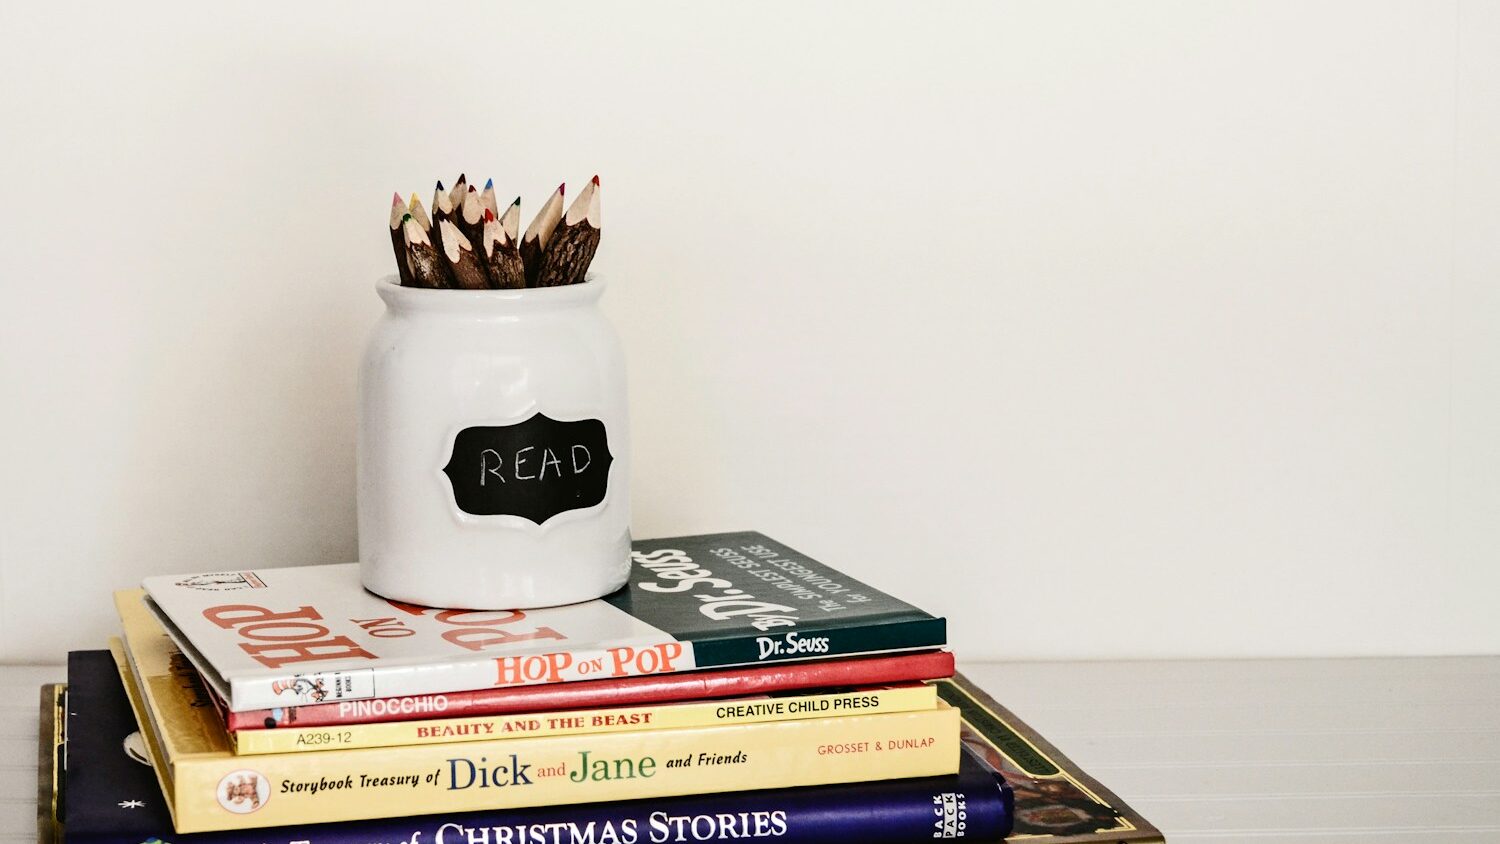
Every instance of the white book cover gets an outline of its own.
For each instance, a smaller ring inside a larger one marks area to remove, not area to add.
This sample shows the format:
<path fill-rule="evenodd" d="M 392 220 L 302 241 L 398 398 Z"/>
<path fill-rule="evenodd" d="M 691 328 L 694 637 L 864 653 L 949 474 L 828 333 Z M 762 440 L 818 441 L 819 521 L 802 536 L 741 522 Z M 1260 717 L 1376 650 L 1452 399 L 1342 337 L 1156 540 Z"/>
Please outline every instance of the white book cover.
<path fill-rule="evenodd" d="M 358 699 L 639 674 L 670 659 L 676 671 L 693 667 L 692 647 L 601 600 L 542 610 L 488 612 L 432 609 L 391 602 L 361 588 L 358 563 L 145 579 L 149 606 L 166 625 L 170 636 L 235 711 Z"/>
<path fill-rule="evenodd" d="M 880 593 L 753 532 L 636 542 L 630 585 L 603 599 L 561 607 L 520 611 L 466 611 L 419 607 L 385 599 L 362 589 L 358 563 L 153 577 L 144 580 L 145 601 L 176 644 L 233 712 L 321 703 L 668 673 L 703 667 L 828 658 L 944 646 L 944 621 Z"/>

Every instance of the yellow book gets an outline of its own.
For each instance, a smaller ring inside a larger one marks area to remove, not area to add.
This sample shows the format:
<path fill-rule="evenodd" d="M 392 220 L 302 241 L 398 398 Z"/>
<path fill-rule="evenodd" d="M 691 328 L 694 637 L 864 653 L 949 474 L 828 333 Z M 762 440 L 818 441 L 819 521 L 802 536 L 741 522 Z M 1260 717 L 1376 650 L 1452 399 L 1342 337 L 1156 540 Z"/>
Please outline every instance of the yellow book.
<path fill-rule="evenodd" d="M 66 685 L 54 683 L 41 686 L 40 726 L 37 765 L 38 781 L 37 826 L 39 844 L 60 844 L 62 836 L 58 820 L 58 799 L 62 773 L 59 767 L 64 740 L 65 713 L 63 709 Z"/>
<path fill-rule="evenodd" d="M 124 647 L 113 647 L 139 720 L 147 737 L 178 833 L 452 812 L 620 800 L 953 774 L 960 758 L 958 711 L 941 702 L 930 710 L 576 736 L 555 736 L 244 757 L 234 755 L 228 736 L 197 677 L 134 590 L 115 594 L 125 634 Z"/>
<path fill-rule="evenodd" d="M 230 734 L 235 753 L 246 755 L 434 744 L 534 737 L 647 731 L 691 727 L 765 723 L 851 715 L 934 710 L 937 706 L 936 687 L 924 684 L 828 693 L 716 700 L 518 714 L 315 727 L 242 730 Z"/>

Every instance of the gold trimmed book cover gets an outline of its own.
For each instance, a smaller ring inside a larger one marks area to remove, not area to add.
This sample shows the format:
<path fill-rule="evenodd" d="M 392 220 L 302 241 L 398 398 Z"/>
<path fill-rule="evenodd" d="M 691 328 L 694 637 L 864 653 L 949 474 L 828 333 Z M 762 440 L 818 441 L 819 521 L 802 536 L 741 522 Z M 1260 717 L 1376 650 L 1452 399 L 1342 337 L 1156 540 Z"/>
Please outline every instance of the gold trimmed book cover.
<path fill-rule="evenodd" d="M 116 677 L 116 663 L 108 653 L 78 652 L 69 655 L 69 680 L 79 682 L 83 696 L 67 715 L 78 724 L 76 764 L 64 775 L 59 764 L 56 780 L 46 773 L 64 753 L 56 690 L 47 686 L 42 699 L 38 814 L 44 842 L 59 840 L 55 810 L 66 790 L 72 812 L 68 839 L 83 844 L 136 844 L 156 838 L 181 844 L 366 844 L 370 842 L 433 841 L 441 831 L 463 837 L 466 831 L 554 829 L 594 831 L 596 840 L 628 844 L 625 827 L 636 823 L 635 841 L 648 842 L 651 819 L 739 811 L 785 813 L 786 834 L 749 835 L 749 839 L 825 843 L 830 829 L 864 830 L 848 840 L 892 842 L 932 837 L 992 841 L 1009 828 L 1011 813 L 1024 817 L 1007 840 L 1039 844 L 1097 844 L 1163 841 L 1162 833 L 964 677 L 935 684 L 964 714 L 964 767 L 958 777 L 772 792 L 759 792 L 464 814 L 446 814 L 223 833 L 173 835 L 168 809 L 130 731 L 137 729 L 125 691 Z M 904 800 L 902 787 L 917 788 L 917 783 L 930 784 L 931 795 L 957 793 L 964 798 L 968 828 L 951 836 L 911 832 L 927 822 L 903 825 L 892 817 L 892 801 Z M 1001 807 L 980 784 L 986 774 L 1005 777 L 1017 787 L 1013 807 L 1008 785 Z M 623 834 L 613 839 L 600 837 L 605 826 Z M 868 819 L 877 806 L 883 813 L 873 826 Z"/>
<path fill-rule="evenodd" d="M 940 698 L 960 711 L 964 725 L 963 744 L 967 750 L 977 754 L 985 764 L 999 772 L 1014 791 L 1014 828 L 1005 841 L 1041 844 L 1153 844 L 1166 841 L 1162 833 L 1131 807 L 1068 759 L 1062 752 L 961 674 L 950 680 L 932 681 Z"/>
<path fill-rule="evenodd" d="M 66 685 L 54 683 L 41 686 L 40 698 L 37 785 L 38 792 L 37 811 L 38 844 L 57 844 L 63 839 L 58 821 L 62 766 L 61 761 L 66 745 L 63 729 L 65 722 L 63 714 Z"/>
<path fill-rule="evenodd" d="M 126 592 L 116 598 L 127 641 L 111 643 L 179 833 L 475 810 L 590 802 L 945 775 L 959 770 L 959 711 L 943 703 L 930 710 L 873 715 L 854 715 L 774 723 L 661 730 L 650 734 L 649 742 L 632 733 L 513 739 L 472 743 L 238 757 L 198 677 L 136 595 Z"/>

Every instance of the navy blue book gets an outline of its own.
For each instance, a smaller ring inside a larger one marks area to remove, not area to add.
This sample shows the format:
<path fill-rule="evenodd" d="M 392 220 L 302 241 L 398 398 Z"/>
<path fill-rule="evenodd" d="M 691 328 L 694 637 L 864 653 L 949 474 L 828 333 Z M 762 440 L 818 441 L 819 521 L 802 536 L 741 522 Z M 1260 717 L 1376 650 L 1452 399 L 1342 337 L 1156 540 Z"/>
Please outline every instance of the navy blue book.
<path fill-rule="evenodd" d="M 60 813 L 67 844 L 420 844 L 662 844 L 688 842 L 761 840 L 793 844 L 818 844 L 839 839 L 874 844 L 905 844 L 946 838 L 997 841 L 1011 831 L 1013 792 L 993 766 L 967 745 L 959 774 L 945 777 L 517 810 L 463 813 L 302 826 L 176 835 L 111 654 L 101 650 L 69 653 L 65 769 L 62 778 Z"/>

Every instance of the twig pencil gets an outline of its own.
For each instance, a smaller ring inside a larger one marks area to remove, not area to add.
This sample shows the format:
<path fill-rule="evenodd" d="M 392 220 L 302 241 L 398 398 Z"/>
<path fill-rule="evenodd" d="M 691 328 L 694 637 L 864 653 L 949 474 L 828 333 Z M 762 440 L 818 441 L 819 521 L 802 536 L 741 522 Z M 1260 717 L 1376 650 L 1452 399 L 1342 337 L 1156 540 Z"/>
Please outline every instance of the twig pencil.
<path fill-rule="evenodd" d="M 469 186 L 466 179 L 466 175 L 461 173 L 454 185 L 450 193 L 450 199 L 455 212 L 462 206 L 463 199 L 469 190 Z"/>
<path fill-rule="evenodd" d="M 462 206 L 458 209 L 456 224 L 460 230 L 476 248 L 481 244 L 485 220 L 486 209 L 478 192 L 471 185 L 464 198 Z"/>
<path fill-rule="evenodd" d="M 479 259 L 470 241 L 451 220 L 445 219 L 437 224 L 441 231 L 442 255 L 452 276 L 455 287 L 466 289 L 484 289 L 489 287 L 487 271 Z"/>
<path fill-rule="evenodd" d="M 401 286 L 413 286 L 414 283 L 407 258 L 402 226 L 408 215 L 406 203 L 402 199 L 398 192 L 393 197 L 389 222 L 391 239 L 396 260 L 400 282 Z"/>
<path fill-rule="evenodd" d="M 521 197 L 517 196 L 513 202 L 506 209 L 504 214 L 500 216 L 500 222 L 505 233 L 512 245 L 518 247 L 520 238 L 519 223 L 519 218 L 521 203 Z"/>
<path fill-rule="evenodd" d="M 536 279 L 542 268 L 544 252 L 561 218 L 565 184 L 561 184 L 547 201 L 529 226 L 521 242 L 519 249 L 523 261 L 528 287 L 536 286 Z"/>
<path fill-rule="evenodd" d="M 533 285 L 540 287 L 568 285 L 582 282 L 597 249 L 601 237 L 600 184 L 597 174 L 579 194 L 556 229 L 545 249 L 541 269 Z"/>
<path fill-rule="evenodd" d="M 495 219 L 493 214 L 486 210 L 487 219 L 484 227 L 481 247 L 492 288 L 524 288 L 526 284 L 524 269 L 517 242 L 520 197 L 508 207 L 502 219 Z"/>
<path fill-rule="evenodd" d="M 488 209 L 497 219 L 501 216 L 497 204 L 495 192 L 493 186 L 492 180 L 487 180 L 484 188 L 480 195 L 480 199 L 486 209 Z"/>
<path fill-rule="evenodd" d="M 455 219 L 457 210 L 453 203 L 450 192 L 445 189 L 440 180 L 436 184 L 434 193 L 431 223 L 429 230 L 434 246 L 441 251 L 443 245 L 442 236 L 441 221 Z"/>
<path fill-rule="evenodd" d="M 429 238 L 426 230 L 409 213 L 404 219 L 402 227 L 407 258 L 413 277 L 415 287 L 440 288 L 448 287 L 448 271 L 438 251 Z"/>
<path fill-rule="evenodd" d="M 441 220 L 454 218 L 457 209 L 448 190 L 438 181 L 435 186 L 431 216 L 432 225 L 436 226 Z"/>
<path fill-rule="evenodd" d="M 426 212 L 417 195 L 413 192 L 408 204 L 408 211 L 416 222 L 430 235 L 432 224 Z"/>

